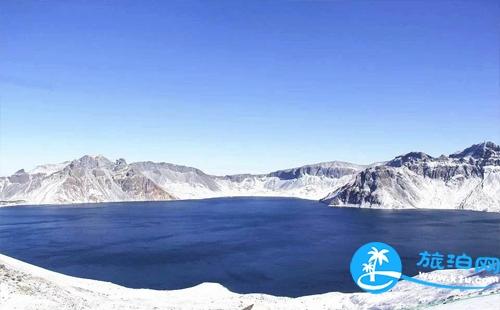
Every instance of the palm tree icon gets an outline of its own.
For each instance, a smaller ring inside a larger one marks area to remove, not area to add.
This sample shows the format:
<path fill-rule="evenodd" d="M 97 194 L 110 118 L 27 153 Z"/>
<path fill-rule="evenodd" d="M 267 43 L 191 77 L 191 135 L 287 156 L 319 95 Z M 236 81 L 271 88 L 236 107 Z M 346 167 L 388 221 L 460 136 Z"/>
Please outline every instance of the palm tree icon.
<path fill-rule="evenodd" d="M 368 264 L 363 264 L 363 270 L 364 272 L 368 272 L 370 275 L 370 282 L 374 282 L 375 281 L 376 269 L 376 265 L 383 266 L 381 265 L 385 262 L 390 262 L 385 254 L 390 252 L 386 249 L 383 249 L 379 251 L 376 247 L 371 247 L 371 251 L 368 252 L 369 255 L 371 255 L 368 261 Z"/>
<path fill-rule="evenodd" d="M 367 273 L 372 271 L 373 270 L 373 266 L 372 265 L 367 263 L 363 263 L 362 266 L 363 266 L 362 271 Z"/>

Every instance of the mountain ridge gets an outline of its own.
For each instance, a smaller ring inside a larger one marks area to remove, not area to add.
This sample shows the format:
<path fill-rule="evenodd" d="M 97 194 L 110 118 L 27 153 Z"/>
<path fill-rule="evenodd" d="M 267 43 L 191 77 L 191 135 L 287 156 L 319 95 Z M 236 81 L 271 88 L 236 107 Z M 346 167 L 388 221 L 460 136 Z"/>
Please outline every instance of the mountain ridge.
<path fill-rule="evenodd" d="M 402 209 L 407 208 L 430 208 L 437 205 L 441 209 L 462 209 L 492 211 L 500 211 L 500 147 L 492 142 L 483 142 L 451 154 L 434 157 L 422 152 L 411 152 L 398 156 L 384 164 L 360 171 L 352 181 L 336 189 L 325 197 L 321 201 L 331 206 Z"/>
<path fill-rule="evenodd" d="M 492 142 L 482 142 L 451 154 L 434 157 L 423 152 L 411 152 L 397 156 L 388 161 L 365 165 L 339 161 L 329 161 L 261 174 L 237 174 L 220 176 L 208 174 L 197 168 L 164 162 L 141 161 L 129 163 L 122 158 L 113 161 L 101 155 L 85 155 L 77 159 L 56 164 L 39 165 L 27 173 L 23 168 L 10 176 L 0 177 L 0 199 L 4 204 L 13 201 L 31 204 L 158 200 L 191 199 L 231 196 L 271 196 L 294 197 L 318 200 L 331 206 L 374 208 L 432 208 L 486 210 L 500 211 L 500 147 Z"/>
<path fill-rule="evenodd" d="M 226 196 L 290 196 L 317 200 L 326 194 L 339 181 L 345 182 L 349 176 L 363 166 L 342 162 L 329 162 L 276 171 L 266 174 L 242 174 L 218 176 L 207 174 L 197 168 L 163 162 L 141 161 L 128 164 L 122 157 L 114 162 L 101 155 L 85 155 L 80 158 L 58 164 L 47 164 L 38 166 L 29 172 L 21 170 L 10 176 L 0 178 L 0 201 L 21 200 L 34 204 L 51 203 L 97 202 L 151 199 L 156 200 L 207 198 Z M 286 175 L 293 173 L 293 178 Z"/>

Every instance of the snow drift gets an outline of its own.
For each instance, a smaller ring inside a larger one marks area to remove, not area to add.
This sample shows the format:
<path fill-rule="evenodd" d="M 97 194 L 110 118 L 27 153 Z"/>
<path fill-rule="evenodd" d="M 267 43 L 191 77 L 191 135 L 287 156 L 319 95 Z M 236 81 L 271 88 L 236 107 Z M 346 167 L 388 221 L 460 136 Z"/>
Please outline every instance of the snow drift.
<path fill-rule="evenodd" d="M 250 309 L 254 310 L 267 309 L 404 309 L 432 307 L 436 306 L 440 309 L 495 309 L 500 303 L 500 283 L 491 284 L 485 289 L 470 291 L 439 289 L 423 286 L 406 281 L 401 281 L 391 291 L 377 295 L 366 293 L 341 293 L 337 292 L 293 298 L 283 297 L 261 294 L 239 294 L 231 292 L 219 284 L 213 283 L 204 283 L 194 287 L 180 290 L 164 291 L 145 289 L 132 289 L 106 282 L 77 278 L 49 271 L 0 254 L 0 309 L 29 309 L 46 310 L 59 309 L 63 310 L 84 309 L 235 309 Z M 443 270 L 431 272 L 442 276 L 461 275 L 472 278 L 480 278 L 486 275 L 464 270 Z"/>

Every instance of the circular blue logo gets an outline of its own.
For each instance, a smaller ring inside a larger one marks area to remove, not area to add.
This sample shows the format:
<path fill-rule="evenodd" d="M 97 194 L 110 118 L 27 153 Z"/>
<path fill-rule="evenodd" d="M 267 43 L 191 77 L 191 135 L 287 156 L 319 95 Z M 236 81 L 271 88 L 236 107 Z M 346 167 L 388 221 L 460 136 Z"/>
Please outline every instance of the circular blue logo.
<path fill-rule="evenodd" d="M 364 245 L 355 252 L 352 258 L 350 266 L 350 271 L 353 279 L 360 288 L 368 292 L 376 294 L 387 291 L 395 285 L 401 276 L 402 268 L 401 260 L 396 250 L 387 244 L 380 242 L 372 242 Z"/>

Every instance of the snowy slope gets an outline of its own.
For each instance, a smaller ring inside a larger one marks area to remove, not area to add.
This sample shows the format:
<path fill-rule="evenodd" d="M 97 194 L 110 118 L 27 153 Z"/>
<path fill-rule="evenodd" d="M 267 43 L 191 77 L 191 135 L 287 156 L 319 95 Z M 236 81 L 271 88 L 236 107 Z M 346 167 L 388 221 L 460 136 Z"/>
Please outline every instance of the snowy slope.
<path fill-rule="evenodd" d="M 29 171 L 29 174 L 51 174 L 53 173 L 61 170 L 71 162 L 67 161 L 65 162 L 54 164 L 48 164 L 40 165 Z"/>
<path fill-rule="evenodd" d="M 219 284 L 211 283 L 204 283 L 194 287 L 180 290 L 166 291 L 127 288 L 106 282 L 77 278 L 49 271 L 0 254 L 0 309 L 63 309 L 209 309 L 243 309 L 252 305 L 252 310 L 269 309 L 418 309 L 438 307 L 435 309 L 496 309 L 500 301 L 500 286 L 498 282 L 482 290 L 465 291 L 441 289 L 418 285 L 407 281 L 401 281 L 391 291 L 376 295 L 365 293 L 343 293 L 333 292 L 296 298 L 280 297 L 262 294 L 239 294 L 231 292 Z M 474 279 L 483 278 L 483 275 L 464 270 L 441 270 L 431 274 L 452 276 L 461 275 Z"/>
<path fill-rule="evenodd" d="M 321 200 L 329 205 L 336 206 L 401 209 L 409 208 L 464 209 L 475 210 L 500 211 L 500 147 L 490 142 L 471 146 L 463 151 L 452 154 L 448 156 L 432 157 L 424 153 L 414 152 L 399 156 L 384 164 L 368 168 L 358 173 L 354 179 L 343 186 L 333 191 Z"/>
<path fill-rule="evenodd" d="M 84 156 L 79 159 L 64 163 L 39 166 L 28 173 L 22 170 L 8 177 L 0 177 L 0 204 L 17 203 L 37 204 L 150 200 L 193 199 L 232 196 L 271 196 L 294 197 L 319 200 L 333 206 L 339 206 L 400 209 L 407 208 L 462 209 L 494 211 L 500 211 L 500 147 L 490 142 L 474 145 L 456 153 L 447 156 L 433 157 L 421 152 L 413 152 L 399 156 L 389 161 L 366 166 L 337 161 L 315 164 L 258 175 L 248 174 L 217 176 L 207 174 L 195 168 L 167 163 L 139 162 L 128 164 L 123 158 L 113 162 L 102 156 Z"/>
<path fill-rule="evenodd" d="M 101 156 L 84 156 L 67 164 L 53 165 L 48 170 L 35 169 L 36 173 L 32 174 L 21 170 L 9 177 L 0 177 L 0 200 L 9 201 L 22 201 L 35 204 L 54 203 L 96 202 L 134 200 L 163 200 L 174 199 L 175 197 L 138 172 L 126 165 L 121 165 L 119 160 L 116 164 Z M 55 172 L 54 167 L 58 167 L 60 169 Z"/>
<path fill-rule="evenodd" d="M 256 175 L 248 174 L 221 176 L 215 176 L 206 174 L 199 169 L 165 163 L 139 162 L 131 165 L 164 189 L 181 199 L 188 199 L 207 198 L 227 196 L 273 196 L 296 197 L 310 199 L 319 199 L 336 187 L 345 184 L 357 172 L 366 167 L 349 163 L 337 162 L 322 163 L 286 170 L 276 171 L 269 174 Z"/>
<path fill-rule="evenodd" d="M 102 202 L 111 201 L 150 200 L 192 199 L 230 196 L 278 196 L 297 197 L 309 199 L 320 199 L 333 189 L 346 183 L 359 171 L 366 167 L 342 162 L 328 162 L 275 172 L 265 175 L 243 175 L 215 176 L 206 174 L 199 169 L 166 163 L 140 162 L 128 164 L 123 158 L 113 162 L 102 156 L 86 156 L 66 163 L 39 166 L 28 173 L 22 169 L 10 177 L 0 177 L 0 201 L 22 201 L 33 204 L 54 203 Z"/>

